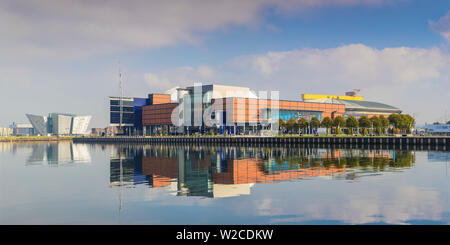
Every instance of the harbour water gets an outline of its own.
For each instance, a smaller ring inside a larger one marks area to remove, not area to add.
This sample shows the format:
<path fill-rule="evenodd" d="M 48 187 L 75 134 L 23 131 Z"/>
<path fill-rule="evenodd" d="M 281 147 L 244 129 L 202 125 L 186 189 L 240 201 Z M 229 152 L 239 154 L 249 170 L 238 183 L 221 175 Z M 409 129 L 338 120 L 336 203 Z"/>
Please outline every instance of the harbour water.
<path fill-rule="evenodd" d="M 450 224 L 450 177 L 449 172 L 450 152 L 446 151 L 370 149 L 353 149 L 323 148 L 303 146 L 277 147 L 266 145 L 259 147 L 196 145 L 128 144 L 88 144 L 64 141 L 58 142 L 24 143 L 0 143 L 0 224 Z"/>

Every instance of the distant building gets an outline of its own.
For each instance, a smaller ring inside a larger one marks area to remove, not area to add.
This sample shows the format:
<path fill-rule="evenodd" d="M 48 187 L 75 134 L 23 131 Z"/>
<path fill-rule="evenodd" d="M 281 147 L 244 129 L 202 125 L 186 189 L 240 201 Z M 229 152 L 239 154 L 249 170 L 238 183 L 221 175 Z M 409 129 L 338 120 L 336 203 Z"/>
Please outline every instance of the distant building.
<path fill-rule="evenodd" d="M 10 128 L 13 130 L 12 133 L 12 135 L 17 136 L 31 136 L 35 134 L 34 131 L 32 124 L 21 123 L 17 123 L 13 122 L 9 127 Z"/>
<path fill-rule="evenodd" d="M 425 125 L 425 132 L 432 135 L 444 135 L 450 136 L 450 124 L 434 124 L 432 125 Z"/>
<path fill-rule="evenodd" d="M 106 135 L 106 128 L 92 128 L 91 131 L 91 135 L 99 136 L 103 136 Z"/>
<path fill-rule="evenodd" d="M 0 137 L 4 137 L 13 136 L 13 129 L 10 128 L 6 128 L 0 127 Z"/>
<path fill-rule="evenodd" d="M 72 114 L 56 113 L 50 113 L 47 117 L 43 116 L 27 114 L 26 115 L 32 125 L 34 129 L 35 134 L 42 135 L 58 135 L 56 136 L 65 135 L 82 135 L 89 134 L 88 130 L 88 126 L 92 116 L 77 116 Z"/>

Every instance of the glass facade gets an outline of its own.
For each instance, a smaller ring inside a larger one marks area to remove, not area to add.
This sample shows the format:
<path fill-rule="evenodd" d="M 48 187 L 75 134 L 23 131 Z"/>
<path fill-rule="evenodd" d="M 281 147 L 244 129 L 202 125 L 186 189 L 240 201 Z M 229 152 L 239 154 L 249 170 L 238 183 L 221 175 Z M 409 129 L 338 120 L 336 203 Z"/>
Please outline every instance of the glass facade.
<path fill-rule="evenodd" d="M 322 112 L 318 111 L 311 111 L 293 110 L 279 110 L 279 117 L 274 116 L 276 117 L 274 118 L 280 118 L 284 120 L 288 120 L 292 118 L 296 120 L 303 118 L 307 120 L 311 120 L 314 117 L 319 118 L 317 119 L 322 120 Z"/>
<path fill-rule="evenodd" d="M 111 98 L 110 101 L 110 123 L 113 124 L 134 124 L 135 120 L 134 111 L 134 101 L 127 100 L 123 100 L 122 103 L 122 122 L 120 122 L 120 98 Z"/>

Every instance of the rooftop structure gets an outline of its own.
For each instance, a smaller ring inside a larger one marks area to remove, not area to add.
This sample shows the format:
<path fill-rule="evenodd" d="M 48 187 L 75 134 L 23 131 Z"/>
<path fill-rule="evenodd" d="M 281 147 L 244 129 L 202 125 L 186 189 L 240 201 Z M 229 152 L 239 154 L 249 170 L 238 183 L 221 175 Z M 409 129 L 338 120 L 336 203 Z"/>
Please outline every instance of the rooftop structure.
<path fill-rule="evenodd" d="M 307 100 L 317 100 L 330 99 L 349 100 L 362 101 L 364 97 L 360 96 L 352 96 L 344 95 L 346 96 L 338 95 L 330 95 L 312 94 L 302 94 L 302 100 L 306 101 Z"/>
<path fill-rule="evenodd" d="M 371 101 L 367 101 L 363 100 L 363 97 L 357 96 L 345 96 L 331 95 L 327 96 L 323 95 L 305 95 L 305 93 L 302 97 L 304 102 L 319 103 L 326 103 L 344 105 L 345 107 L 345 116 L 353 116 L 358 117 L 363 116 L 367 116 L 369 117 L 377 115 L 382 115 L 387 116 L 394 113 L 401 113 L 401 110 L 393 106 L 378 102 Z"/>

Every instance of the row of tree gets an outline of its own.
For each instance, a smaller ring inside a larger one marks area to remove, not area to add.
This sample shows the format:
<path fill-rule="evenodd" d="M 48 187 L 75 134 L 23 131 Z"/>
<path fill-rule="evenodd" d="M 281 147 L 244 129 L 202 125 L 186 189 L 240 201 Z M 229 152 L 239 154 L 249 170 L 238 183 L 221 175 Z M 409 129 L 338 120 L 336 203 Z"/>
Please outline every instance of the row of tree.
<path fill-rule="evenodd" d="M 448 124 L 450 124 L 450 121 L 445 122 L 447 123 L 435 122 L 434 121 L 433 125 Z"/>
<path fill-rule="evenodd" d="M 340 134 L 344 133 L 351 134 L 360 134 L 365 135 L 369 134 L 382 135 L 388 133 L 400 133 L 409 134 L 416 124 L 414 118 L 407 114 L 392 114 L 385 118 L 383 115 L 370 117 L 362 116 L 357 120 L 354 116 L 350 116 L 346 119 L 341 116 L 337 116 L 333 119 L 326 117 L 322 119 L 322 121 L 315 117 L 308 121 L 303 118 L 296 120 L 292 118 L 288 120 L 279 119 L 279 127 L 286 133 L 295 133 L 310 134 L 317 130 L 319 127 L 326 128 L 326 134 L 332 133 L 333 134 Z"/>

